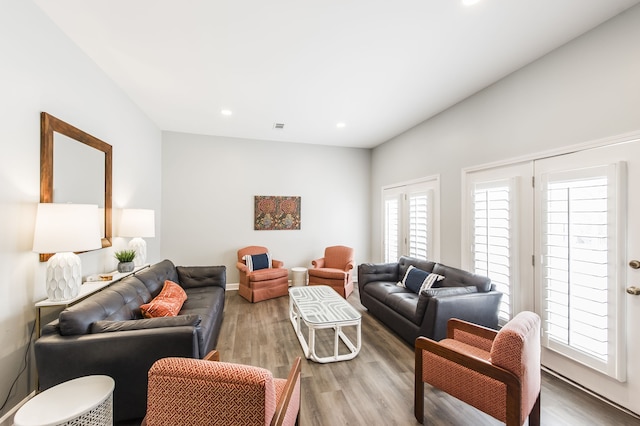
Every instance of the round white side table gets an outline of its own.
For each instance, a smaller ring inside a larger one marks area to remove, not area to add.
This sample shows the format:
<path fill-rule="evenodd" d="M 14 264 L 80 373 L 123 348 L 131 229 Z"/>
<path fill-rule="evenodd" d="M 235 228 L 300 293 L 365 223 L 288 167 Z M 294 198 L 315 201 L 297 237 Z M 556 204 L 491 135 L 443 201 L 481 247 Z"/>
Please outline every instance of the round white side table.
<path fill-rule="evenodd" d="M 59 384 L 40 393 L 25 403 L 17 412 L 14 418 L 14 426 L 52 426 L 56 425 L 111 426 L 113 422 L 112 395 L 115 383 L 111 377 L 104 375 L 93 375 L 75 379 Z"/>
<path fill-rule="evenodd" d="M 291 267 L 292 275 L 292 286 L 303 286 L 307 285 L 307 268 L 303 267 L 293 267 L 292 269 Z"/>

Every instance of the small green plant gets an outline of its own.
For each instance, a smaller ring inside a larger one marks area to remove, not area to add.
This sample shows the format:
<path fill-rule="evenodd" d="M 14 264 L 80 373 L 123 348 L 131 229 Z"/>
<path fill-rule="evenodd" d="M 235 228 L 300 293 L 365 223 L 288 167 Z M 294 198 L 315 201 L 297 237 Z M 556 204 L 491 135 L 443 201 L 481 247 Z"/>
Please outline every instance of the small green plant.
<path fill-rule="evenodd" d="M 119 262 L 124 263 L 132 262 L 134 259 L 136 255 L 136 251 L 132 249 L 125 249 L 127 250 L 116 251 L 114 254 L 115 257 Z"/>

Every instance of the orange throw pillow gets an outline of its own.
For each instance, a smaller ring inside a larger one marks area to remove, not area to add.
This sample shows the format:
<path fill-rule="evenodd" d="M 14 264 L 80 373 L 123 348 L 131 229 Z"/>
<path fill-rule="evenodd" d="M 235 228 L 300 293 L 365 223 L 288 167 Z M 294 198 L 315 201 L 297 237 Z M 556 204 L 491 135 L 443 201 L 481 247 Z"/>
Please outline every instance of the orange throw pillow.
<path fill-rule="evenodd" d="M 181 286 L 169 280 L 166 280 L 160 293 L 148 303 L 144 304 L 140 306 L 142 314 L 145 318 L 153 318 L 160 317 L 177 316 L 181 309 L 183 304 L 187 300 L 187 295 Z"/>

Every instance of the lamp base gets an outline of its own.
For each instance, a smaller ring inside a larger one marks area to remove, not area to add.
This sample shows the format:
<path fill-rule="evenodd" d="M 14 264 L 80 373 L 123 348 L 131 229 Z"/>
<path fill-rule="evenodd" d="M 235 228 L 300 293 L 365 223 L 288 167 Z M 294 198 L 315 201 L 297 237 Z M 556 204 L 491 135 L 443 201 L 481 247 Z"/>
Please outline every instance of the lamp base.
<path fill-rule="evenodd" d="M 82 284 L 81 263 L 79 256 L 72 252 L 62 252 L 54 255 L 47 261 L 46 278 L 46 287 L 47 295 L 50 301 L 63 301 L 72 299 L 78 295 Z"/>
<path fill-rule="evenodd" d="M 139 237 L 134 237 L 136 238 L 131 239 L 128 245 L 129 248 L 136 251 L 136 255 L 134 259 L 134 265 L 137 267 L 144 265 L 146 261 L 147 253 L 147 246 L 145 240 Z"/>

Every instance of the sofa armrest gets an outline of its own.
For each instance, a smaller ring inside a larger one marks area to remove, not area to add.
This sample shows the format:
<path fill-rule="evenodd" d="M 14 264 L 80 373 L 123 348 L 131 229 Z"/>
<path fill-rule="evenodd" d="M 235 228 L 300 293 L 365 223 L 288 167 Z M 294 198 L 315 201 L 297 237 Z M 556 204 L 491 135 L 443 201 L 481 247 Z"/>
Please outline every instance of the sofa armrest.
<path fill-rule="evenodd" d="M 139 417 L 143 417 L 146 409 L 146 395 L 147 373 L 152 364 L 158 359 L 171 356 L 198 358 L 199 354 L 196 326 L 183 326 L 71 336 L 49 335 L 36 340 L 34 347 L 37 369 L 39 377 L 39 388 L 43 390 L 72 379 L 88 375 L 101 374 L 111 376 L 116 382 L 114 393 L 114 412 L 118 414 L 116 420 Z"/>
<path fill-rule="evenodd" d="M 393 263 L 376 264 L 368 263 L 363 263 L 358 266 L 358 286 L 362 289 L 367 284 L 371 282 L 377 282 L 381 281 L 390 282 L 395 282 L 399 281 L 398 275 L 399 273 L 399 264 L 395 262 Z"/>
<path fill-rule="evenodd" d="M 176 269 L 180 283 L 183 288 L 190 288 L 212 286 L 217 286 L 226 289 L 226 266 L 177 266 Z"/>
<path fill-rule="evenodd" d="M 313 260 L 311 262 L 314 268 L 323 268 L 325 263 L 325 259 L 324 257 Z"/>
<path fill-rule="evenodd" d="M 438 341 L 447 337 L 447 323 L 450 318 L 456 318 L 486 327 L 496 329 L 498 325 L 498 309 L 502 294 L 502 292 L 492 291 L 484 293 L 473 293 L 461 295 L 455 295 L 440 297 L 433 297 L 429 300 L 421 327 L 420 335 L 427 336 L 432 336 L 433 340 Z"/>

